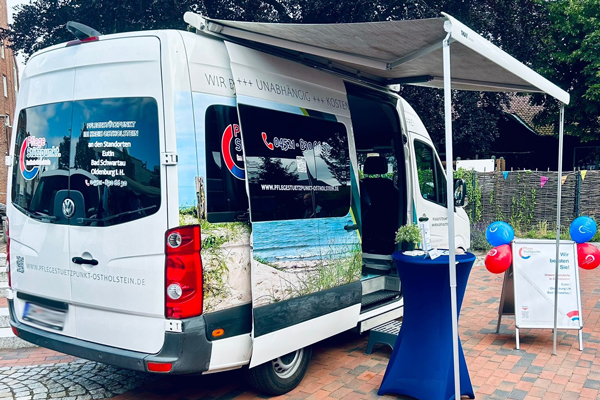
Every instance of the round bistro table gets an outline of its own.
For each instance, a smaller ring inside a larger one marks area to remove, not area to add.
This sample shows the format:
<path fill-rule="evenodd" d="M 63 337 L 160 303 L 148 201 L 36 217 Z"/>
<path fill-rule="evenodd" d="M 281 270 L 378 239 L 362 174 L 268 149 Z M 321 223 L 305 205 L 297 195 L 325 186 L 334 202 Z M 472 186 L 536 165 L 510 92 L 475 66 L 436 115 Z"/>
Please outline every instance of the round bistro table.
<path fill-rule="evenodd" d="M 433 260 L 419 256 L 414 257 L 395 252 L 393 256 L 402 285 L 404 300 L 404 313 L 402 327 L 397 339 L 379 391 L 379 395 L 390 393 L 412 396 L 420 400 L 446 400 L 455 399 L 453 362 L 451 303 L 449 277 L 449 256 L 441 256 Z M 471 252 L 456 256 L 457 296 L 457 315 L 459 315 L 469 275 L 476 258 Z M 461 343 L 459 338 L 460 393 L 474 399 L 474 394 L 464 356 Z"/>

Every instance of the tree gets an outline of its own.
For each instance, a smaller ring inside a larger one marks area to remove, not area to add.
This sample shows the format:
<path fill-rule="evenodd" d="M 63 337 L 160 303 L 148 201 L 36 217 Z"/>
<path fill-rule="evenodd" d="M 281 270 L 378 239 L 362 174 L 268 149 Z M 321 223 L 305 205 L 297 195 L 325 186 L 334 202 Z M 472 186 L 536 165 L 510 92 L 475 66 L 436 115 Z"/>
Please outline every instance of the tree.
<path fill-rule="evenodd" d="M 134 0 L 125 2 L 112 0 L 34 0 L 31 4 L 19 6 L 14 23 L 1 34 L 12 43 L 11 47 L 27 56 L 43 47 L 73 39 L 64 27 L 67 21 L 74 20 L 91 26 L 105 34 L 132 30 L 170 28 L 186 29 L 182 16 L 185 11 L 191 10 L 216 18 L 268 22 L 321 23 L 360 22 L 440 17 L 441 10 L 448 12 L 517 58 L 529 62 L 534 54 L 538 53 L 542 34 L 547 33 L 546 11 L 540 0 L 481 0 L 473 3 L 460 0 L 423 0 L 408 2 L 388 0 L 205 0 L 198 3 L 191 0 Z M 454 106 L 455 129 L 458 139 L 457 154 L 463 157 L 488 156 L 491 143 L 498 136 L 497 122 L 508 100 L 504 94 L 454 93 Z M 412 104 L 423 120 L 438 148 L 443 145 L 444 132 L 442 92 L 436 89 L 404 87 L 401 94 Z"/>
<path fill-rule="evenodd" d="M 544 3 L 547 7 L 551 29 L 547 30 L 547 35 L 543 41 L 536 64 L 541 74 L 571 93 L 570 103 L 565 109 L 565 132 L 578 136 L 585 140 L 600 139 L 600 0 L 557 0 Z M 543 105 L 544 109 L 533 121 L 540 125 L 553 125 L 558 133 L 558 102 L 550 97 L 535 96 L 534 104 Z"/>
<path fill-rule="evenodd" d="M 76 21 L 90 26 L 105 34 L 137 30 L 160 29 L 168 28 L 177 29 L 185 29 L 186 25 L 183 19 L 183 15 L 186 11 L 198 9 L 192 0 L 130 0 L 126 1 L 102 0 L 34 0 L 29 4 L 16 5 L 17 12 L 9 29 L 1 29 L 0 36 L 9 40 L 12 49 L 28 58 L 36 51 L 54 44 L 74 40 L 73 36 L 66 30 L 65 26 L 68 21 Z"/>

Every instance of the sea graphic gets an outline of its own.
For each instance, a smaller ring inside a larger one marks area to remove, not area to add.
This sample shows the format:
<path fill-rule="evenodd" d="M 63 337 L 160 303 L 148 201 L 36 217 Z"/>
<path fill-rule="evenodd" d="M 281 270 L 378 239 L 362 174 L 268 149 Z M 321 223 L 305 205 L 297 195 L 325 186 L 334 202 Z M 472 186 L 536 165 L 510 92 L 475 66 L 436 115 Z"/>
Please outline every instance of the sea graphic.
<path fill-rule="evenodd" d="M 358 230 L 344 230 L 345 225 L 353 225 L 353 221 L 349 213 L 346 217 L 336 218 L 324 218 L 261 222 L 253 224 L 253 273 L 254 278 L 253 293 L 253 306 L 257 307 L 325 290 L 359 280 L 362 266 L 362 255 Z"/>
<path fill-rule="evenodd" d="M 346 257 L 350 249 L 361 244 L 356 230 L 347 231 L 343 227 L 354 224 L 349 213 L 347 217 L 337 218 L 305 219 L 267 222 L 253 224 L 253 245 L 255 258 L 270 262 L 287 261 L 317 260 L 323 258 L 330 259 Z"/>

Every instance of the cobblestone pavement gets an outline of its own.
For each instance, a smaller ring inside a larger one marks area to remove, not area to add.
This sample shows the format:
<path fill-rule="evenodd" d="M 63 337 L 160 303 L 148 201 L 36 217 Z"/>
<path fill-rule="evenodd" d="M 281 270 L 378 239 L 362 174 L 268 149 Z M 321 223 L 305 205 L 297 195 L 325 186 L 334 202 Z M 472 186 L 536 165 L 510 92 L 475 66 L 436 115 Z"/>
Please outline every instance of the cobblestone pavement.
<path fill-rule="evenodd" d="M 147 374 L 130 371 L 83 360 L 77 360 L 72 362 L 56 364 L 46 364 L 30 366 L 10 367 L 0 368 L 0 399 L 52 399 L 75 400 L 104 399 L 120 394 L 156 379 L 158 377 Z"/>
<path fill-rule="evenodd" d="M 499 399 L 536 400 L 599 399 L 600 392 L 600 268 L 592 271 L 580 271 L 584 328 L 584 351 L 579 351 L 576 331 L 559 331 L 556 357 L 552 355 L 552 333 L 551 329 L 521 330 L 521 350 L 515 350 L 515 329 L 513 316 L 503 317 L 499 335 L 495 333 L 498 307 L 502 284 L 502 275 L 491 275 L 479 260 L 472 271 L 461 311 L 459 331 L 477 400 Z M 111 398 L 115 400 L 239 400 L 267 398 L 248 388 L 239 371 L 200 376 L 161 376 L 136 373 L 77 359 L 44 349 L 0 350 L 0 398 L 28 399 L 37 398 Z M 377 345 L 372 355 L 365 355 L 368 336 L 345 333 L 316 344 L 307 374 L 299 386 L 290 393 L 274 398 L 280 400 L 319 399 L 398 399 L 403 397 L 377 396 L 376 392 L 380 385 L 391 351 L 385 346 Z"/>

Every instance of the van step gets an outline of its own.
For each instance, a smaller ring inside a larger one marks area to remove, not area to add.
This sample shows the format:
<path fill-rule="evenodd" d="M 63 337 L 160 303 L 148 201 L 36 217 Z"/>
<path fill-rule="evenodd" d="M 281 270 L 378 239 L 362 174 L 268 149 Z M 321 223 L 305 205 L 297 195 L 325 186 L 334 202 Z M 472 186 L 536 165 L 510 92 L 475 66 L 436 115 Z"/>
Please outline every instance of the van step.
<path fill-rule="evenodd" d="M 364 295 L 363 295 L 361 303 L 361 313 L 379 306 L 383 303 L 393 299 L 397 298 L 401 295 L 401 291 L 382 290 Z"/>
<path fill-rule="evenodd" d="M 370 355 L 372 351 L 375 344 L 379 343 L 386 344 L 393 349 L 395 343 L 400 331 L 402 323 L 401 321 L 393 320 L 375 327 L 370 330 L 368 343 L 367 348 L 365 354 Z"/>

